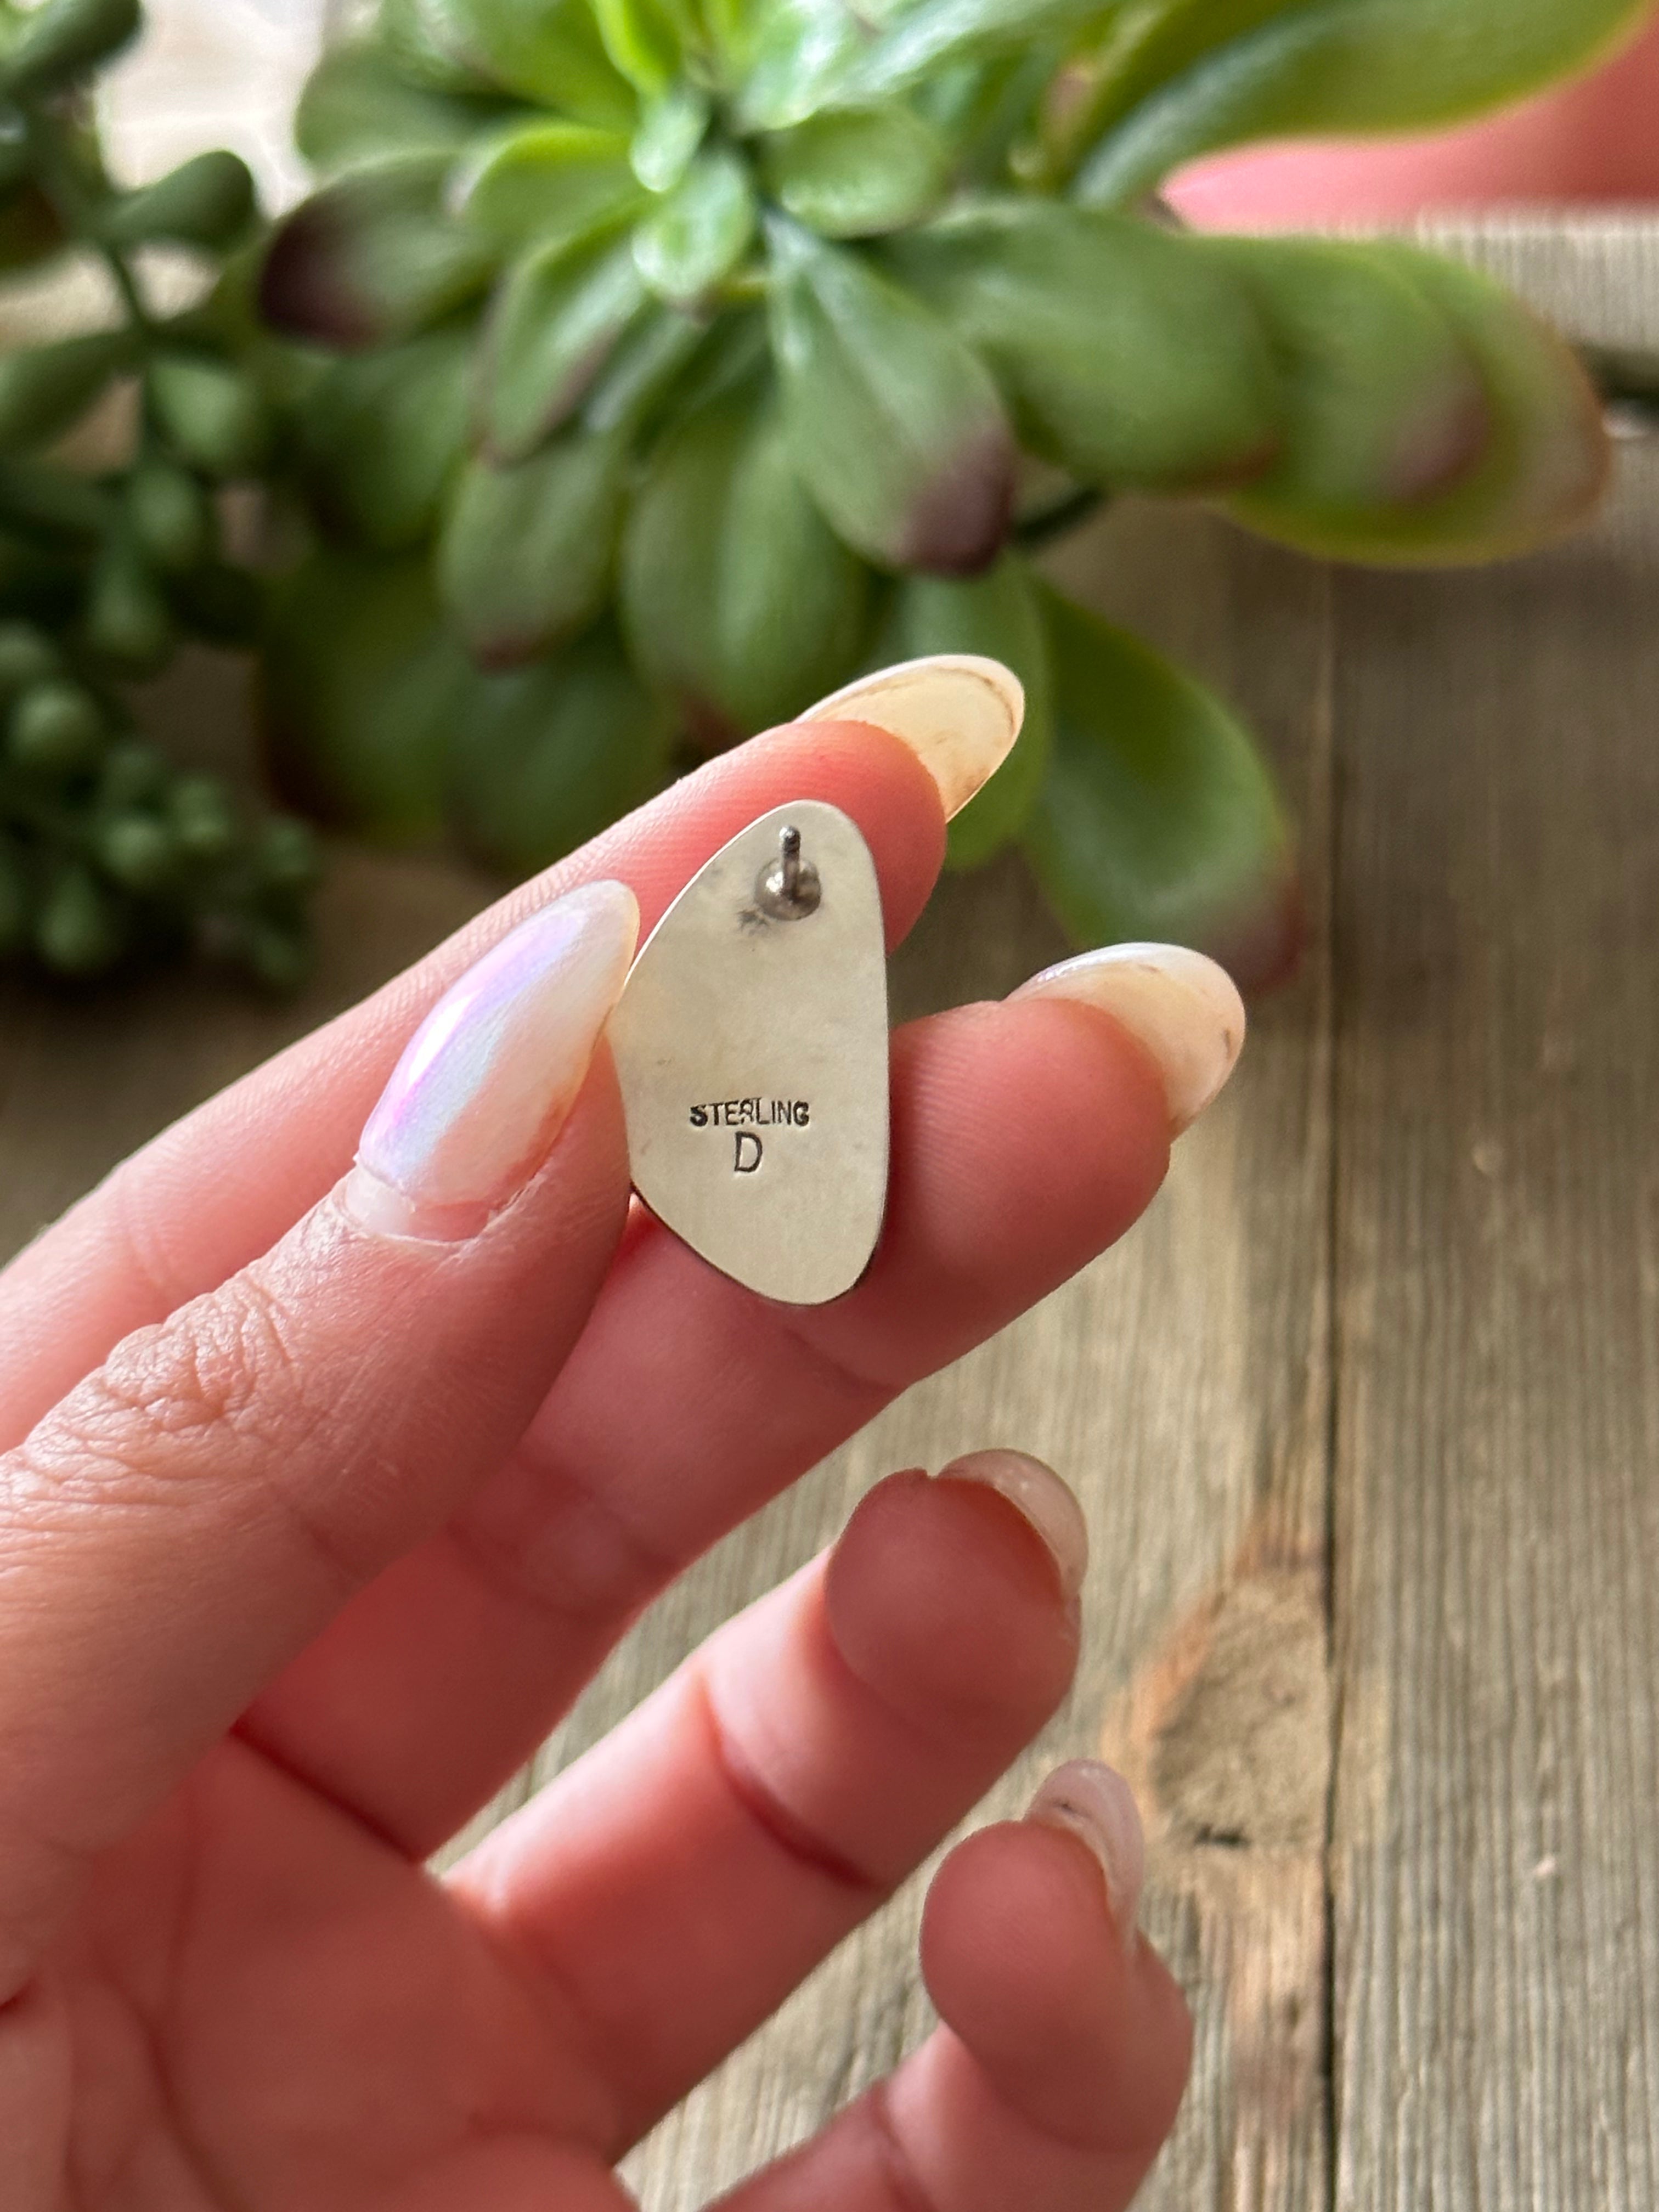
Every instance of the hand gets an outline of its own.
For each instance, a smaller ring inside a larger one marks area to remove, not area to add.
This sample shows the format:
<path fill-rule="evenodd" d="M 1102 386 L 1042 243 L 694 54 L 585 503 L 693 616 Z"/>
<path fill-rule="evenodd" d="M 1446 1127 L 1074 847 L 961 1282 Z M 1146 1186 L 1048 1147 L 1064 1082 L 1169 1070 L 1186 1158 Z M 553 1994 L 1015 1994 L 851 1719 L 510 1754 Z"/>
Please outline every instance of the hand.
<path fill-rule="evenodd" d="M 1155 947 L 1071 963 L 1023 996 L 915 1024 L 895 1037 L 892 1201 L 879 1253 L 855 1291 L 817 1310 L 769 1307 L 714 1274 L 629 1201 L 623 1129 L 603 1031 L 635 933 L 744 822 L 793 796 L 830 799 L 857 819 L 875 854 L 894 937 L 915 920 L 943 852 L 939 790 L 911 750 L 868 725 L 776 732 L 703 770 L 140 1152 L 0 1276 L 0 2141 L 7 2212 L 617 2212 L 613 2161 L 769 2013 L 964 1814 L 1057 1705 L 1075 1661 L 1083 1525 L 1057 1477 L 1010 1452 L 880 1485 L 830 1553 L 726 1626 L 660 1692 L 441 1881 L 422 1864 L 531 1753 L 643 1605 L 700 1553 L 918 1378 L 995 1330 L 1119 1235 L 1157 1188 L 1171 1133 L 1224 1079 L 1243 1030 L 1235 994 L 1208 962 Z M 928 1899 L 922 1961 L 944 2023 L 890 2081 L 731 2200 L 748 2211 L 1101 2212 L 1127 2201 L 1171 2121 L 1188 2063 L 1182 2000 L 1133 1924 L 1139 1832 L 1117 1778 L 1084 1764 L 1051 1778 L 1029 1820 L 980 1832 L 948 1857 Z"/>

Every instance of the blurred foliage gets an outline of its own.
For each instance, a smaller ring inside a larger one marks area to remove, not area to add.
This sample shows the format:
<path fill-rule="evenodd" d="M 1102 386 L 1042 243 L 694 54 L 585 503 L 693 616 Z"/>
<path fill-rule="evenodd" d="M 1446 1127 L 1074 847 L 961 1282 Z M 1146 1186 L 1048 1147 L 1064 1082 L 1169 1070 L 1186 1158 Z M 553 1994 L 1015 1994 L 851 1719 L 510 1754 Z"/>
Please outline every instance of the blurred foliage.
<path fill-rule="evenodd" d="M 226 961 L 277 990 L 298 982 L 309 957 L 307 907 L 319 864 L 313 833 L 293 818 L 253 820 L 219 779 L 178 768 L 137 733 L 127 687 L 161 672 L 185 637 L 248 645 L 258 630 L 258 586 L 222 553 L 220 489 L 258 473 L 269 457 L 269 409 L 244 357 L 252 324 L 211 292 L 204 307 L 171 317 L 151 310 L 139 270 L 147 248 L 184 249 L 213 276 L 257 251 L 259 234 L 252 178 L 233 155 L 207 152 L 140 190 L 123 191 L 106 174 L 88 118 L 82 81 L 137 33 L 137 0 L 47 0 L 29 10 L 0 4 L 0 270 L 18 276 L 74 256 L 100 269 L 112 301 L 112 327 L 23 347 L 0 356 L 0 962 L 36 965 L 64 978 L 88 979 L 136 961 L 193 951 Z M 60 443 L 99 413 L 137 423 L 118 434 L 116 465 L 78 465 Z"/>
<path fill-rule="evenodd" d="M 266 655 L 267 725 L 277 775 L 305 803 L 369 833 L 427 836 L 443 817 L 482 854 L 519 869 L 554 856 L 672 768 L 791 714 L 880 659 L 953 648 L 995 653 L 1023 677 L 1031 711 L 1014 759 L 952 830 L 952 861 L 973 866 L 1018 840 L 1078 939 L 1155 934 L 1210 946 L 1258 981 L 1293 957 L 1296 904 L 1285 815 L 1248 732 L 1202 686 L 1037 580 L 1030 550 L 1048 526 L 1121 489 L 1206 498 L 1251 528 L 1323 555 L 1385 562 L 1472 561 L 1538 544 L 1582 515 L 1603 481 L 1606 447 L 1595 395 L 1567 349 L 1491 282 L 1401 246 L 1181 235 L 1144 198 L 1173 162 L 1260 134 L 1421 125 L 1498 103 L 1583 61 L 1637 17 L 1630 0 L 386 0 L 320 64 L 297 118 L 318 189 L 276 228 L 259 280 L 263 313 L 307 361 L 287 473 L 315 535 Z"/>
<path fill-rule="evenodd" d="M 87 124 L 84 78 L 136 28 L 137 0 L 0 1 L 0 254 L 23 266 L 70 241 L 102 258 L 128 310 L 121 328 L 0 361 L 0 609 L 18 652 L 0 791 L 0 930 L 64 969 L 91 969 L 121 943 L 205 934 L 276 975 L 299 943 L 302 832 L 230 826 L 219 858 L 190 857 L 173 782 L 125 783 L 119 679 L 157 666 L 178 633 L 258 621 L 263 737 L 276 783 L 304 811 L 360 834 L 408 842 L 447 836 L 514 872 L 557 856 L 697 757 L 800 710 L 866 666 L 939 649 L 994 653 L 1025 682 L 1029 719 L 1012 762 L 952 827 L 951 862 L 973 866 L 1018 842 L 1079 940 L 1152 934 L 1205 945 L 1260 982 L 1294 957 L 1295 883 L 1285 814 L 1249 731 L 1199 683 L 1054 591 L 1032 564 L 1046 537 L 1120 490 L 1207 500 L 1249 528 L 1320 555 L 1383 563 L 1478 561 L 1546 542 L 1594 502 L 1607 454 L 1597 398 L 1569 349 L 1491 281 L 1399 244 L 1194 237 L 1175 229 L 1148 196 L 1173 163 L 1255 136 L 1417 125 L 1496 105 L 1590 58 L 1644 12 L 1633 0 L 381 0 L 319 64 L 295 119 L 316 189 L 260 240 L 240 165 L 210 154 L 137 192 L 108 183 Z M 289 559 L 269 588 L 228 564 L 215 543 L 216 487 L 249 474 L 270 486 Z M 137 452 L 115 472 L 76 476 L 42 454 L 121 380 L 142 395 Z M 204 307 L 167 319 L 145 307 L 132 255 L 166 239 L 221 269 Z"/>

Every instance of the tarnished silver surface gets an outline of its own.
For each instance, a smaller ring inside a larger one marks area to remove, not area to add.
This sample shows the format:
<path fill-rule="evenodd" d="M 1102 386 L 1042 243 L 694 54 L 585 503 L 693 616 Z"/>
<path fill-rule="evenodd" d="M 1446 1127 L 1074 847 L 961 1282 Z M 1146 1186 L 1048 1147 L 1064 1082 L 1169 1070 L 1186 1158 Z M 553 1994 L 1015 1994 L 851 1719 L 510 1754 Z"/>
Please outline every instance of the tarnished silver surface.
<path fill-rule="evenodd" d="M 857 827 L 841 810 L 816 800 L 783 806 L 745 828 L 707 864 L 666 912 L 639 954 L 608 1030 L 621 1082 L 635 1188 L 657 1217 L 714 1267 L 762 1295 L 795 1304 L 821 1304 L 848 1290 L 866 1268 L 879 1233 L 885 1201 L 889 1140 L 888 1024 L 883 924 L 874 863 Z M 797 913 L 776 897 L 785 830 L 799 831 L 799 865 L 816 876 L 817 902 Z"/>

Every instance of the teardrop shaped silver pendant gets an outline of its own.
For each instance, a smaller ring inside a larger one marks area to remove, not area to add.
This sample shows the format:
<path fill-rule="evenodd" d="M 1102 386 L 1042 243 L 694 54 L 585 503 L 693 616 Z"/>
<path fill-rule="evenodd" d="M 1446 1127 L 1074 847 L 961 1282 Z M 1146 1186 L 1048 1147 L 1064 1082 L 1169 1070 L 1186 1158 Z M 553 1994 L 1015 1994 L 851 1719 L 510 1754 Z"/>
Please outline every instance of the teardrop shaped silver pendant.
<path fill-rule="evenodd" d="M 821 1304 L 851 1289 L 870 1263 L 885 1208 L 889 1154 L 888 1017 L 883 920 L 874 861 L 855 823 L 830 804 L 805 799 L 757 818 L 721 848 L 674 900 L 639 953 L 608 1030 L 623 1095 L 634 1188 L 653 1214 L 714 1267 L 757 1293 L 787 1304 Z"/>

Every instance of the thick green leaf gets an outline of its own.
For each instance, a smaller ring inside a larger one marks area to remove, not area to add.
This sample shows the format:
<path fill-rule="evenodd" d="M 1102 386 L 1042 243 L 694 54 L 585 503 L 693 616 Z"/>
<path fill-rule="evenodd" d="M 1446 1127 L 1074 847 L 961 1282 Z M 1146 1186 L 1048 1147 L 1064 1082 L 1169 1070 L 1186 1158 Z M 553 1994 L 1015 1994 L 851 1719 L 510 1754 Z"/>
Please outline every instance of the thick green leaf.
<path fill-rule="evenodd" d="M 851 250 L 826 246 L 797 228 L 779 223 L 772 230 L 771 329 L 788 438 L 797 470 L 837 531 L 854 548 L 882 566 L 948 574 L 971 574 L 988 564 L 1006 537 L 1012 504 L 1016 455 L 1012 435 L 992 379 L 978 357 L 931 311 Z"/>
<path fill-rule="evenodd" d="M 246 163 L 237 155 L 222 149 L 199 154 L 149 185 L 123 196 L 100 220 L 100 234 L 109 244 L 126 247 L 161 241 L 222 249 L 246 232 L 256 214 L 255 185 Z"/>
<path fill-rule="evenodd" d="M 730 317 L 719 318 L 712 326 L 698 316 L 660 305 L 642 313 L 622 339 L 590 390 L 580 413 L 584 428 L 597 433 L 621 432 L 635 440 L 645 438 L 679 387 L 684 375 L 702 350 L 725 335 Z"/>
<path fill-rule="evenodd" d="M 606 236 L 574 248 L 535 249 L 513 266 L 497 292 L 487 323 L 480 432 L 489 455 L 501 463 L 526 458 L 574 411 L 646 301 L 646 292 L 628 239 Z"/>
<path fill-rule="evenodd" d="M 467 55 L 453 0 L 379 0 L 374 19 L 377 37 L 398 70 L 409 82 L 428 88 L 447 92 L 476 92 L 489 89 L 486 74 Z"/>
<path fill-rule="evenodd" d="M 714 147 L 698 155 L 682 181 L 635 229 L 633 251 L 639 272 L 650 289 L 672 305 L 690 307 L 705 300 L 742 260 L 754 236 L 757 210 L 746 163 L 729 147 Z"/>
<path fill-rule="evenodd" d="M 676 11 L 665 0 L 590 0 L 606 52 L 617 71 L 643 95 L 654 98 L 664 93 L 674 83 L 684 56 Z"/>
<path fill-rule="evenodd" d="M 1240 492 L 1236 511 L 1298 520 L 1311 532 L 1363 532 L 1375 517 L 1431 503 L 1477 464 L 1487 434 L 1487 411 L 1476 365 L 1449 320 L 1395 263 L 1362 243 L 1264 239 L 1189 242 L 1246 286 L 1268 331 L 1280 374 L 1281 437 L 1273 464 Z"/>
<path fill-rule="evenodd" d="M 1443 124 L 1504 103 L 1584 64 L 1635 26 L 1649 12 L 1646 0 L 1152 0 L 1110 23 L 1089 97 L 1068 102 L 1054 138 L 1063 165 L 1077 166 L 1078 196 L 1099 203 L 1127 201 L 1150 187 L 1177 164 L 1226 144 L 1304 133 L 1343 134 Z"/>
<path fill-rule="evenodd" d="M 459 644 L 444 622 L 424 556 L 392 559 L 325 550 L 309 557 L 273 592 L 259 664 L 259 716 L 268 758 L 279 789 L 303 810 L 350 830 L 396 842 L 423 842 L 437 836 L 443 825 L 451 749 L 461 724 L 462 699 L 472 672 Z"/>
<path fill-rule="evenodd" d="M 145 401 L 151 417 L 179 458 L 212 478 L 228 480 L 252 475 L 265 459 L 270 440 L 270 421 L 258 389 L 249 375 L 214 356 L 179 351 L 155 355 L 145 376 Z"/>
<path fill-rule="evenodd" d="M 819 115 L 768 141 L 763 162 L 768 191 L 786 212 L 823 237 L 848 238 L 880 234 L 917 222 L 939 201 L 948 180 L 949 155 L 939 135 L 908 109 L 892 103 L 883 108 Z"/>
<path fill-rule="evenodd" d="M 438 0 L 448 18 L 444 43 L 483 78 L 502 90 L 558 111 L 568 118 L 623 131 L 630 128 L 637 104 L 634 90 L 607 55 L 592 9 L 585 0 Z"/>
<path fill-rule="evenodd" d="M 990 364 L 1014 408 L 1029 443 L 1084 479 L 1171 489 L 1240 477 L 1262 466 L 1277 442 L 1278 385 L 1265 334 L 1245 285 L 1195 242 L 1133 219 L 1024 197 L 974 206 L 893 242 L 893 263 L 908 283 L 941 311 Z"/>
<path fill-rule="evenodd" d="M 778 131 L 799 124 L 813 114 L 860 53 L 867 40 L 865 27 L 843 0 L 757 0 L 744 11 L 745 33 L 735 67 L 742 80 L 737 103 L 738 121 L 745 130 Z"/>
<path fill-rule="evenodd" d="M 1008 551 L 985 576 L 966 580 L 911 576 L 901 583 L 883 640 L 883 660 L 901 660 L 940 653 L 977 653 L 1000 660 L 1018 677 L 1025 692 L 1025 718 L 1014 748 L 997 772 L 950 824 L 946 865 L 959 869 L 981 866 L 1018 835 L 1028 821 L 1048 774 L 1053 740 L 1053 711 L 1048 643 L 1035 580 L 1023 557 Z"/>
<path fill-rule="evenodd" d="M 1132 636 L 1045 586 L 1040 586 L 1053 672 L 1055 743 L 1050 772 L 1023 839 L 1051 904 L 1073 939 L 1085 945 L 1132 940 L 1188 944 L 1218 957 L 1244 987 L 1278 980 L 1293 963 L 1297 947 L 1297 902 L 1287 830 L 1273 783 L 1244 727 L 1213 695 Z"/>
<path fill-rule="evenodd" d="M 1212 249 L 1249 281 L 1282 353 L 1287 399 L 1285 447 L 1275 468 L 1231 497 L 1231 511 L 1258 531 L 1323 555 L 1384 562 L 1443 562 L 1524 550 L 1571 526 L 1593 502 L 1605 479 L 1608 453 L 1597 398 L 1570 349 L 1489 278 L 1404 246 L 1261 240 L 1216 241 Z"/>
<path fill-rule="evenodd" d="M 706 135 L 712 118 L 712 106 L 706 94 L 690 83 L 676 82 L 648 107 L 631 143 L 630 159 L 638 180 L 654 194 L 671 191 L 683 179 Z"/>
<path fill-rule="evenodd" d="M 646 198 L 628 161 L 628 139 L 621 134 L 578 124 L 541 122 L 519 125 L 484 141 L 452 180 L 451 203 L 472 227 L 504 250 L 515 252 L 532 243 L 545 249 L 572 243 L 612 222 Z"/>
<path fill-rule="evenodd" d="M 521 670 L 491 675 L 473 672 L 465 689 L 453 774 L 452 797 L 461 834 L 480 856 L 517 874 L 527 873 L 562 856 L 647 799 L 668 779 L 672 719 L 630 670 L 609 624 L 601 624 L 563 653 Z"/>
<path fill-rule="evenodd" d="M 609 587 L 624 493 L 627 448 L 622 438 L 578 434 L 554 441 L 526 461 L 501 468 L 475 459 L 457 483 L 438 547 L 438 575 L 444 604 L 477 664 L 490 668 L 514 665 L 562 644 L 588 624 L 600 611 Z"/>
<path fill-rule="evenodd" d="M 295 120 L 295 143 L 313 168 L 327 172 L 393 155 L 458 152 L 479 132 L 501 119 L 507 104 L 495 97 L 446 94 L 409 81 L 377 42 L 356 39 L 326 51 L 302 90 Z"/>
<path fill-rule="evenodd" d="M 123 331 L 92 333 L 0 356 L 0 453 L 12 454 L 43 445 L 68 429 L 85 414 L 119 370 L 132 364 L 134 349 L 131 337 Z"/>
<path fill-rule="evenodd" d="M 465 327 L 443 329 L 399 345 L 333 360 L 295 416 L 302 469 L 313 508 L 331 529 L 368 547 L 391 551 L 422 544 L 434 526 L 445 491 L 460 462 L 469 422 L 472 333 Z"/>
<path fill-rule="evenodd" d="M 213 554 L 217 540 L 216 519 L 212 500 L 201 481 L 190 471 L 151 456 L 139 462 L 127 476 L 122 493 L 126 528 L 137 547 L 156 569 L 171 576 L 190 572 Z"/>
<path fill-rule="evenodd" d="M 35 96 L 55 90 L 94 65 L 102 62 L 136 35 L 143 24 L 139 0 L 45 0 L 24 14 L 10 10 L 0 56 L 0 90 L 12 97 Z"/>
<path fill-rule="evenodd" d="M 496 250 L 478 233 L 448 215 L 442 202 L 448 159 L 431 153 L 399 156 L 352 169 L 327 184 L 276 224 L 261 273 L 258 300 L 265 319 L 279 329 L 343 349 L 386 343 L 432 324 L 483 289 L 496 264 Z"/>
<path fill-rule="evenodd" d="M 639 665 L 675 704 L 698 744 L 712 751 L 786 718 L 844 680 L 855 665 L 868 597 L 866 571 L 829 528 L 795 474 L 775 413 L 744 392 L 694 416 L 660 447 L 634 503 L 623 541 L 622 601 L 629 646 Z"/>
<path fill-rule="evenodd" d="M 1069 33 L 1102 13 L 1102 0 L 920 0 L 920 3 L 896 11 L 874 40 L 843 69 L 833 84 L 833 99 L 838 106 L 868 106 L 909 91 L 946 69 L 963 62 L 1008 53 Z"/>

